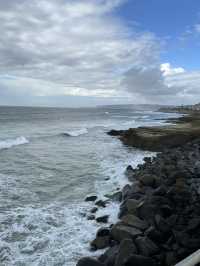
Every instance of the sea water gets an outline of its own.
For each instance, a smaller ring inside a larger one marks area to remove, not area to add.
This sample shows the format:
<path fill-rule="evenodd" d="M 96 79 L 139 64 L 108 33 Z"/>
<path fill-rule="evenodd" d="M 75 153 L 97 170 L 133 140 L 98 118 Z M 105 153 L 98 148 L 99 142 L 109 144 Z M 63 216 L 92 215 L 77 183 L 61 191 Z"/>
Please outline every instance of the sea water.
<path fill-rule="evenodd" d="M 152 156 L 152 153 L 124 146 L 116 137 L 111 137 L 105 133 L 111 129 L 125 129 L 131 127 L 145 126 L 152 125 L 157 126 L 164 122 L 166 118 L 178 116 L 174 114 L 166 114 L 149 110 L 138 109 L 133 106 L 110 106 L 104 107 L 71 109 L 49 108 L 0 107 L 0 266 L 75 266 L 78 259 L 82 256 L 90 255 L 94 256 L 99 253 L 90 253 L 89 242 L 94 238 L 96 230 L 101 226 L 94 221 L 88 221 L 86 217 L 93 204 L 84 201 L 85 197 L 92 194 L 98 195 L 99 199 L 103 199 L 105 194 L 112 193 L 128 182 L 124 174 L 126 166 L 130 164 L 134 167 L 143 161 L 144 156 Z M 105 209 L 100 209 L 96 215 L 110 214 L 109 223 L 117 221 L 118 204 L 112 201 Z"/>

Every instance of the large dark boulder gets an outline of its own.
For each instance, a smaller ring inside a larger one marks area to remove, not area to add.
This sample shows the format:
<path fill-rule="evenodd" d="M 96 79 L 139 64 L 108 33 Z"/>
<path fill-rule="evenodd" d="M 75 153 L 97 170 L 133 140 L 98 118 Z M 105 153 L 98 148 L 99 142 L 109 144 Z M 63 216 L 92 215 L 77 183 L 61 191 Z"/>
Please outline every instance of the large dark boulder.
<path fill-rule="evenodd" d="M 119 242 L 125 239 L 133 239 L 138 238 L 136 237 L 142 234 L 142 232 L 141 231 L 135 228 L 121 224 L 122 223 L 118 223 L 114 225 L 111 230 L 111 237 L 115 240 Z"/>
<path fill-rule="evenodd" d="M 129 226 L 131 226 L 137 228 L 141 230 L 143 230 L 147 229 L 148 225 L 148 223 L 146 221 L 142 220 L 136 216 L 129 214 L 127 215 L 123 217 L 122 216 L 121 222 Z"/>
<path fill-rule="evenodd" d="M 147 237 L 140 237 L 136 238 L 135 242 L 140 255 L 146 256 L 148 257 L 153 255 L 157 253 L 158 253 L 159 249 L 159 247 L 151 240 Z"/>
<path fill-rule="evenodd" d="M 112 247 L 110 247 L 110 248 L 106 250 L 106 252 L 99 257 L 99 261 L 103 263 L 107 266 L 113 266 L 115 265 L 115 261 L 118 253 L 119 251 L 119 247 L 120 246 L 116 245 Z"/>
<path fill-rule="evenodd" d="M 123 266 L 126 260 L 132 255 L 137 253 L 137 249 L 135 245 L 132 240 L 128 239 L 124 239 L 120 244 L 119 249 L 119 251 L 116 257 L 115 264 L 114 266 Z"/>
<path fill-rule="evenodd" d="M 156 266 L 156 264 L 154 260 L 150 258 L 144 256 L 138 255 L 132 255 L 132 256 L 128 258 L 126 262 L 125 261 L 124 266 Z"/>
<path fill-rule="evenodd" d="M 85 199 L 85 201 L 89 201 L 87 202 L 92 201 L 96 201 L 97 200 L 97 196 L 95 195 L 90 195 L 92 196 L 87 196 Z"/>
<path fill-rule="evenodd" d="M 94 259 L 89 257 L 85 257 L 85 258 L 80 259 L 76 266 L 104 266 L 106 265 L 102 263 L 97 261 L 97 260 Z"/>

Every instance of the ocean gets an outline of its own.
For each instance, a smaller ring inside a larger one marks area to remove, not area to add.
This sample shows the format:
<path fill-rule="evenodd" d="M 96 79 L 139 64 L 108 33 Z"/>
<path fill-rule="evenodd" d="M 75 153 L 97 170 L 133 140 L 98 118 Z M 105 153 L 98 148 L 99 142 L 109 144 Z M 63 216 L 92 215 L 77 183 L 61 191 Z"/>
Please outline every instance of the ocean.
<path fill-rule="evenodd" d="M 108 107 L 85 108 L 74 109 L 15 107 L 0 107 L 0 266 L 75 266 L 78 259 L 83 256 L 90 255 L 89 242 L 94 238 L 96 230 L 101 226 L 93 221 L 88 221 L 86 217 L 93 204 L 84 201 L 85 197 L 92 194 L 98 195 L 99 199 L 103 199 L 105 194 L 111 193 L 122 187 L 128 182 L 124 174 L 125 168 L 130 164 L 135 167 L 142 162 L 145 156 L 151 156 L 155 154 L 124 146 L 118 139 L 105 134 L 111 129 L 125 129 L 132 127 L 155 125 L 161 125 L 168 117 L 177 117 L 177 114 L 167 114 L 139 108 L 132 106 L 106 106 Z M 109 223 L 116 222 L 119 205 L 112 201 L 105 209 L 101 209 L 97 212 L 97 216 L 104 214 L 110 214 Z"/>

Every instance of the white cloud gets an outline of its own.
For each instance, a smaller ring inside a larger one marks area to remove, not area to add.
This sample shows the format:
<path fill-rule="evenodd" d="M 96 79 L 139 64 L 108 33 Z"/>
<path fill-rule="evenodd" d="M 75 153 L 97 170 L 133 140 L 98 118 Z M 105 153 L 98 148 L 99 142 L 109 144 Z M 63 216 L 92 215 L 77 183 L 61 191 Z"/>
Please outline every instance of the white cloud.
<path fill-rule="evenodd" d="M 170 63 L 163 63 L 160 68 L 163 73 L 163 76 L 167 76 L 176 74 L 183 73 L 185 72 L 184 68 L 180 67 L 176 68 L 172 68 Z"/>
<path fill-rule="evenodd" d="M 154 41 L 154 36 L 148 33 L 142 34 L 134 34 L 120 21 L 110 13 L 123 2 L 122 0 L 83 0 L 57 1 L 49 0 L 17 1 L 14 4 L 12 0 L 8 0 L 5 5 L 4 1 L 0 1 L 1 10 L 0 11 L 0 23 L 1 25 L 0 34 L 5 37 L 0 41 L 0 74 L 5 76 L 7 74 L 15 76 L 15 82 L 21 83 L 22 79 L 30 79 L 31 85 L 24 88 L 37 95 L 44 94 L 53 94 L 54 90 L 47 86 L 46 89 L 41 89 L 40 80 L 54 83 L 57 88 L 57 82 L 64 93 L 71 95 L 72 88 L 78 93 L 77 88 L 81 88 L 80 94 L 85 93 L 99 96 L 100 92 L 106 96 L 115 95 L 120 86 L 121 77 L 119 73 L 133 65 L 145 64 L 156 57 L 156 45 Z M 38 88 L 34 90 L 30 89 L 37 86 L 38 82 Z M 55 88 L 55 95 L 57 91 Z"/>
<path fill-rule="evenodd" d="M 144 32 L 139 33 L 127 27 L 120 19 L 113 15 L 113 11 L 126 1 L 124 0 L 39 0 L 26 1 L 22 0 L 0 0 L 0 33 L 2 37 L 0 43 L 0 98 L 7 94 L 7 98 L 17 95 L 33 97 L 49 97 L 66 95 L 75 96 L 88 96 L 124 98 L 129 97 L 135 102 L 162 102 L 169 103 L 189 97 L 191 101 L 197 98 L 200 83 L 199 72 L 187 72 L 182 67 L 174 68 L 168 63 L 160 64 L 159 54 L 160 48 L 159 40 L 152 33 Z"/>

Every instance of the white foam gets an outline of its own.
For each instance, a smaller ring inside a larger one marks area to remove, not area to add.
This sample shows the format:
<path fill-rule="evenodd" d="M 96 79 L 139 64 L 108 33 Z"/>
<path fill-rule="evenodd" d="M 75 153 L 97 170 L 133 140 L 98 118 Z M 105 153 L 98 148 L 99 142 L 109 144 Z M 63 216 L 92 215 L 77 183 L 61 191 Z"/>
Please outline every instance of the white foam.
<path fill-rule="evenodd" d="M 64 134 L 72 137 L 76 137 L 82 135 L 89 133 L 88 132 L 87 128 L 81 128 L 83 129 L 73 130 L 68 131 L 65 133 Z"/>
<path fill-rule="evenodd" d="M 25 137 L 21 136 L 22 137 L 18 137 L 15 139 L 9 139 L 0 141 L 0 150 L 4 149 L 8 149 L 14 146 L 16 146 L 29 143 L 29 142 Z"/>

